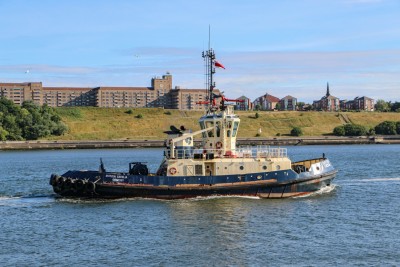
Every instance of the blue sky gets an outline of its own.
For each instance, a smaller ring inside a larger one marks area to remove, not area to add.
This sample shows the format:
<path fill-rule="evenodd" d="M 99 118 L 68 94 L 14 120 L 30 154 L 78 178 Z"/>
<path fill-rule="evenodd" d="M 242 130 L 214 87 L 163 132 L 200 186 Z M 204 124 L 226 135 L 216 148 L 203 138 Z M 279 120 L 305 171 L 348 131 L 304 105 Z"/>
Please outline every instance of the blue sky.
<path fill-rule="evenodd" d="M 42 81 L 45 86 L 150 86 L 150 78 L 165 74 L 168 70 L 173 76 L 173 84 L 182 88 L 204 88 L 204 73 L 201 52 L 208 48 L 208 29 L 211 24 L 211 45 L 217 53 L 218 60 L 225 65 L 226 70 L 218 70 L 216 77 L 217 86 L 230 98 L 246 95 L 253 100 L 258 96 L 268 93 L 281 98 L 287 95 L 296 96 L 298 100 L 310 103 L 324 95 L 329 81 L 331 94 L 343 100 L 365 95 L 377 99 L 400 101 L 400 0 L 308 0 L 302 1 L 288 0 L 242 1 L 222 0 L 218 1 L 148 0 L 124 1 L 86 0 L 50 1 L 0 0 L 0 82 Z"/>

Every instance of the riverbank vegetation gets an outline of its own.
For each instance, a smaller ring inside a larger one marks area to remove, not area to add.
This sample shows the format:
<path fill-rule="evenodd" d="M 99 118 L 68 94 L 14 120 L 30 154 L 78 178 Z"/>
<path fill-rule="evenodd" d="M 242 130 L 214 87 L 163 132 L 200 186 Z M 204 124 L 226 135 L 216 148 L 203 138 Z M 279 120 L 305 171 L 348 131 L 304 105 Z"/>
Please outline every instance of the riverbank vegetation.
<path fill-rule="evenodd" d="M 11 140 L 35 140 L 41 138 L 46 138 L 50 136 L 58 136 L 64 134 L 67 130 L 67 126 L 61 121 L 61 117 L 55 112 L 55 109 L 45 105 L 41 107 L 35 104 L 31 101 L 26 101 L 20 106 L 15 104 L 11 101 L 1 96 L 0 101 L 0 141 Z"/>
<path fill-rule="evenodd" d="M 172 124 L 178 128 L 182 125 L 194 131 L 199 130 L 198 120 L 204 113 L 200 111 L 167 110 L 160 108 L 98 108 L 94 107 L 54 108 L 46 106 L 39 107 L 31 102 L 26 102 L 19 106 L 4 98 L 0 98 L 0 140 L 34 140 L 38 139 L 59 140 L 139 140 L 162 139 L 166 137 L 164 131 L 168 131 Z M 305 112 L 273 111 L 236 111 L 242 120 L 238 137 L 301 136 L 352 135 L 395 134 L 400 134 L 400 112 L 321 112 L 309 111 Z"/>
<path fill-rule="evenodd" d="M 157 139 L 163 139 L 167 136 L 163 132 L 169 130 L 170 125 L 174 125 L 178 128 L 182 125 L 194 131 L 199 130 L 198 118 L 205 113 L 198 111 L 167 110 L 160 108 L 110 108 L 81 107 L 77 108 L 57 108 L 56 110 L 69 129 L 63 136 L 51 137 L 46 139 L 75 140 L 88 140 Z M 332 135 L 335 127 L 350 124 L 360 125 L 368 129 L 374 129 L 379 124 L 385 121 L 400 121 L 400 112 L 324 112 L 254 111 L 236 111 L 241 119 L 241 123 L 238 137 L 253 137 L 290 136 L 294 127 L 300 127 L 303 136 L 317 136 Z"/>

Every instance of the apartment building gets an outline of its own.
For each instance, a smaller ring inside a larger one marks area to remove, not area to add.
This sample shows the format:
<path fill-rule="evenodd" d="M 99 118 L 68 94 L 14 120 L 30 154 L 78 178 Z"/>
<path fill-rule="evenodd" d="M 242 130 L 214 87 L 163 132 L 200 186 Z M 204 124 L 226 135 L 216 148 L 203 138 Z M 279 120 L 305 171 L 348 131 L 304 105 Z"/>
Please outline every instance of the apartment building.
<path fill-rule="evenodd" d="M 236 110 L 252 110 L 253 108 L 253 104 L 250 99 L 243 95 L 235 100 L 240 100 L 243 102 L 236 102 L 235 107 Z"/>
<path fill-rule="evenodd" d="M 374 104 L 375 106 L 374 99 L 364 96 L 362 97 L 357 97 L 353 100 L 348 100 L 350 101 L 345 100 L 341 100 L 340 102 L 340 106 L 342 110 L 347 110 L 366 111 L 375 111 Z"/>
<path fill-rule="evenodd" d="M 275 110 L 277 104 L 279 103 L 280 99 L 267 93 L 266 94 L 257 98 L 256 99 L 253 103 L 253 107 L 255 108 L 259 108 L 261 110 Z"/>
<path fill-rule="evenodd" d="M 51 107 L 74 106 L 94 106 L 96 102 L 96 98 L 94 90 L 91 88 L 85 88 L 63 87 L 43 87 L 41 90 L 42 104 L 46 104 Z"/>
<path fill-rule="evenodd" d="M 41 82 L 13 83 L 0 83 L 0 95 L 5 97 L 20 105 L 25 101 L 30 100 L 40 105 L 46 104 L 53 107 L 86 106 L 118 108 L 123 107 L 131 107 L 135 108 L 144 107 L 162 107 L 168 109 L 197 110 L 205 110 L 205 105 L 196 104 L 197 102 L 206 100 L 206 89 L 181 89 L 178 87 L 173 88 L 172 81 L 172 75 L 168 73 L 160 77 L 154 77 L 151 81 L 151 87 L 111 87 L 103 86 L 91 88 L 77 87 L 43 87 Z M 216 94 L 220 91 L 215 90 Z"/>
<path fill-rule="evenodd" d="M 44 104 L 43 103 L 42 98 L 42 82 L 28 82 L 24 83 L 0 83 L 0 96 L 4 97 L 11 100 L 16 104 L 21 105 L 24 101 L 31 100 L 40 105 Z"/>
<path fill-rule="evenodd" d="M 279 110 L 295 111 L 296 110 L 297 102 L 297 98 L 296 98 L 292 96 L 288 95 L 281 99 L 280 99 L 279 103 L 280 107 Z"/>

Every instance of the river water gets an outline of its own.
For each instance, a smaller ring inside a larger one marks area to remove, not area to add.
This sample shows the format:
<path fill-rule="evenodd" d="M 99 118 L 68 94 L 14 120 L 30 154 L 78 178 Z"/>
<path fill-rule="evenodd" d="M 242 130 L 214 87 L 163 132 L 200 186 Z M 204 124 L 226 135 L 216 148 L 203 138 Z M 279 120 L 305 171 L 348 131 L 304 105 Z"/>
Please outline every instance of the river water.
<path fill-rule="evenodd" d="M 146 161 L 153 172 L 162 158 L 162 149 L 61 150 L 55 151 L 0 151 L 0 266 L 339 266 L 400 266 L 400 145 L 341 145 L 337 146 L 306 146 L 288 147 L 288 154 L 294 160 L 317 157 L 325 153 L 339 172 L 332 186 L 307 197 L 277 200 L 231 197 L 218 197 L 168 201 L 136 199 L 132 200 L 94 201 L 71 200 L 55 197 L 48 182 L 51 173 L 62 173 L 69 169 L 97 169 L 100 156 L 109 171 L 127 171 L 129 161 Z"/>

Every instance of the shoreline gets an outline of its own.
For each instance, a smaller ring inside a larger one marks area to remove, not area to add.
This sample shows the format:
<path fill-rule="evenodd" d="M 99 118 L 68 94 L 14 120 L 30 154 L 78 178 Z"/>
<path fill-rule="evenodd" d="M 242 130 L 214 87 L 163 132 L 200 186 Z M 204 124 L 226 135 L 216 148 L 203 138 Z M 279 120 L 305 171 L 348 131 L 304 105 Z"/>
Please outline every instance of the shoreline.
<path fill-rule="evenodd" d="M 33 141 L 4 141 L 0 142 L 0 151 L 5 150 L 25 150 L 58 149 L 84 149 L 107 148 L 157 148 L 164 147 L 165 140 L 95 140 L 68 141 L 60 140 L 49 141 L 47 140 Z M 357 144 L 400 144 L 400 135 L 394 135 L 392 136 L 369 136 L 346 137 L 329 136 L 309 137 L 289 137 L 253 138 L 238 138 L 236 143 L 240 146 L 251 145 L 289 146 L 302 145 L 334 145 Z M 199 145 L 201 143 L 200 139 L 195 140 L 195 145 Z"/>

